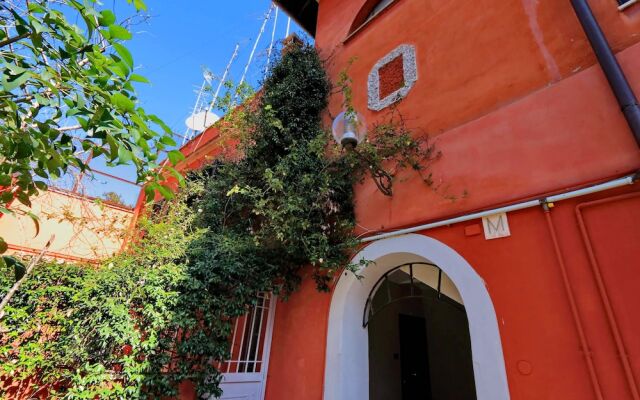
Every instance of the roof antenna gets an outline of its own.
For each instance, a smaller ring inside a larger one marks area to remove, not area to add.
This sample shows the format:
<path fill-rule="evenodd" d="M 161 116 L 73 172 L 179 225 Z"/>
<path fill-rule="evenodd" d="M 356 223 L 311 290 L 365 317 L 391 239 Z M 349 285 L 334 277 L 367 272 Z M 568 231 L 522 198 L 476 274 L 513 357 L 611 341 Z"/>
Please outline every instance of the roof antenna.
<path fill-rule="evenodd" d="M 220 117 L 213 112 L 216 103 L 221 89 L 225 82 L 231 67 L 238 53 L 239 48 L 239 44 L 236 44 L 234 51 L 219 82 L 215 93 L 207 108 L 204 102 L 204 93 L 207 84 L 211 84 L 213 80 L 213 75 L 210 71 L 205 71 L 204 76 L 204 80 L 199 90 L 195 105 L 191 115 L 186 120 L 187 130 L 183 138 L 182 144 L 193 138 L 196 133 L 204 130 L 215 123 Z"/>
<path fill-rule="evenodd" d="M 272 32 L 271 41 L 268 49 L 267 56 L 267 60 L 264 73 L 265 75 L 268 73 L 270 65 L 272 51 L 274 43 L 275 37 L 276 28 L 278 19 L 278 13 L 279 9 L 276 5 L 275 10 L 275 15 Z"/>
<path fill-rule="evenodd" d="M 208 71 L 205 71 L 203 81 L 197 93 L 197 97 L 191 114 L 185 121 L 187 128 L 183 137 L 183 146 L 186 141 L 191 139 L 196 131 L 202 130 L 205 128 L 199 129 L 205 123 L 206 118 L 202 119 L 201 113 L 203 104 L 203 97 L 207 83 L 210 79 Z"/>
<path fill-rule="evenodd" d="M 241 78 L 238 86 L 241 86 L 244 82 L 250 65 L 253 59 L 257 46 L 264 31 L 267 23 L 270 18 L 271 13 L 275 7 L 273 3 L 266 14 L 260 30 L 253 47 Z"/>
<path fill-rule="evenodd" d="M 225 82 L 231 67 L 236 57 L 237 57 L 240 46 L 238 42 L 235 47 L 234 51 L 226 67 L 222 77 L 218 85 L 213 98 L 209 106 L 208 111 L 211 112 L 214 108 L 216 104 L 220 91 Z"/>
<path fill-rule="evenodd" d="M 210 114 L 210 120 L 214 121 L 203 129 L 203 131 L 209 126 L 216 122 L 219 118 L 216 114 L 212 112 L 216 104 L 221 89 L 225 82 L 230 70 L 233 63 L 237 56 L 240 45 L 238 42 L 235 47 L 234 51 L 231 57 L 219 82 L 214 95 L 210 104 L 209 105 L 208 110 L 201 112 L 205 114 L 205 122 L 206 120 L 206 116 Z M 203 137 L 201 134 L 193 150 L 193 152 L 198 149 Z M 189 140 L 192 138 L 190 136 Z"/>

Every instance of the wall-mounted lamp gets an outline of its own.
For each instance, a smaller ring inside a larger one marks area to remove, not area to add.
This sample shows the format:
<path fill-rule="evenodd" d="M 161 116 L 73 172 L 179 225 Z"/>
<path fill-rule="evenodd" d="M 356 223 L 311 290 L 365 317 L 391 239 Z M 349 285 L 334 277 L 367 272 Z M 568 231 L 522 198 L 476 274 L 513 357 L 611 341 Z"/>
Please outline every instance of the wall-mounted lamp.
<path fill-rule="evenodd" d="M 332 133 L 335 141 L 347 150 L 353 152 L 360 160 L 366 164 L 377 187 L 385 196 L 392 196 L 392 178 L 388 172 L 381 168 L 377 167 L 375 162 L 368 157 L 365 153 L 356 151 L 357 145 L 364 141 L 367 133 L 366 124 L 363 116 L 355 111 L 343 111 L 335 119 L 332 126 Z"/>
<path fill-rule="evenodd" d="M 345 148 L 354 148 L 365 139 L 366 133 L 366 123 L 362 115 L 354 111 L 343 111 L 335 119 L 332 126 L 332 131 L 335 141 L 340 144 Z"/>

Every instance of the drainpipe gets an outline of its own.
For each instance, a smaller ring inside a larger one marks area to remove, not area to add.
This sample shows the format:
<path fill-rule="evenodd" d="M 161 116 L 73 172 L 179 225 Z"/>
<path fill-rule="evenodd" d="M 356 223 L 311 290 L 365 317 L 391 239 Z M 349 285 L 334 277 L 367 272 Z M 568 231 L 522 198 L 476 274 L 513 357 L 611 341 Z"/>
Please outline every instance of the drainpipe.
<path fill-rule="evenodd" d="M 588 342 L 586 333 L 581 319 L 570 278 L 565 264 L 563 255 L 560 248 L 556 230 L 551 216 L 550 209 L 554 203 L 544 202 L 540 205 L 542 205 L 548 229 L 556 257 L 566 295 L 569 301 L 570 309 L 577 331 L 581 349 L 586 361 L 587 367 L 593 390 L 597 400 L 603 400 L 604 398 L 596 370 L 592 352 Z"/>
<path fill-rule="evenodd" d="M 583 28 L 603 71 L 616 98 L 638 145 L 640 148 L 640 106 L 636 97 L 626 78 L 626 77 L 610 47 L 607 40 L 586 0 L 571 0 L 572 5 L 577 16 Z"/>
<path fill-rule="evenodd" d="M 640 192 L 635 192 L 579 204 L 575 210 L 578 224 L 587 253 L 589 261 L 598 289 L 599 294 L 602 301 L 607 319 L 618 353 L 633 400 L 640 400 L 640 390 L 636 383 L 630 359 L 608 292 L 601 269 L 597 261 L 596 255 L 584 220 L 582 210 L 585 208 L 636 197 L 640 196 Z"/>

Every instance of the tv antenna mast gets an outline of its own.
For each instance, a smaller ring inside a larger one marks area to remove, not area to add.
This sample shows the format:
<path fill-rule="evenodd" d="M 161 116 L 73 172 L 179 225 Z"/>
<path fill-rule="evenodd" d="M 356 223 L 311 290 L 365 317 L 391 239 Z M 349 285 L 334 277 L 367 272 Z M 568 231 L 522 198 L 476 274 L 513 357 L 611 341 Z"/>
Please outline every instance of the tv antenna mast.
<path fill-rule="evenodd" d="M 183 146 L 187 141 L 192 139 L 196 134 L 205 130 L 221 118 L 213 112 L 214 107 L 219 95 L 220 91 L 226 80 L 233 63 L 238 54 L 239 44 L 236 44 L 234 51 L 219 82 L 212 100 L 209 102 L 206 95 L 208 90 L 207 87 L 211 86 L 215 77 L 210 71 L 206 70 L 203 74 L 204 79 L 197 93 L 196 101 L 191 114 L 185 121 L 187 128 L 183 137 Z"/>
<path fill-rule="evenodd" d="M 211 126 L 221 118 L 214 111 L 216 105 L 222 88 L 227 80 L 231 68 L 238 55 L 240 44 L 238 43 L 235 47 L 234 51 L 228 63 L 213 95 L 209 102 L 208 90 L 215 78 L 213 74 L 207 70 L 204 73 L 204 79 L 197 92 L 196 102 L 190 115 L 185 122 L 187 128 L 183 137 L 182 145 L 191 140 L 195 136 Z M 264 74 L 268 73 L 271 55 L 273 50 L 278 17 L 278 8 L 273 2 L 264 16 L 259 32 L 253 45 L 248 59 L 240 79 L 239 86 L 244 83 L 253 60 L 259 43 L 267 24 L 275 13 L 271 35 L 271 41 L 267 49 L 267 62 L 264 70 Z M 291 19 L 288 18 L 285 37 L 289 35 Z M 237 99 L 237 94 L 233 100 L 234 106 Z M 198 147 L 199 143 L 195 146 Z"/>

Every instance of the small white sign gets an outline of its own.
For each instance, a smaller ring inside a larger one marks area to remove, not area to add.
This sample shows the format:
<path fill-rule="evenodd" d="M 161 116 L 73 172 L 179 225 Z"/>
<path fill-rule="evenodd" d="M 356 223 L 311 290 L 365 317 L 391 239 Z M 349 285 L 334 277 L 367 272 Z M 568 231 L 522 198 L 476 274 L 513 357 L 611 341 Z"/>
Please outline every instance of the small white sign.
<path fill-rule="evenodd" d="M 485 239 L 487 240 L 501 238 L 510 236 L 510 231 L 508 223 L 507 214 L 505 213 L 500 213 L 481 218 L 483 224 Z"/>

